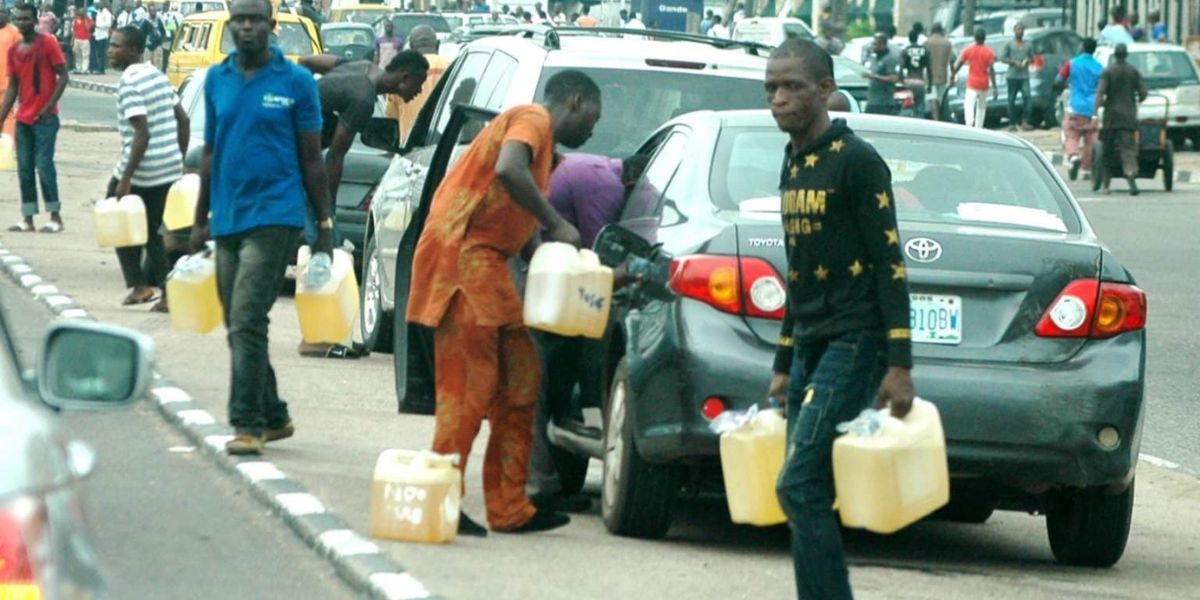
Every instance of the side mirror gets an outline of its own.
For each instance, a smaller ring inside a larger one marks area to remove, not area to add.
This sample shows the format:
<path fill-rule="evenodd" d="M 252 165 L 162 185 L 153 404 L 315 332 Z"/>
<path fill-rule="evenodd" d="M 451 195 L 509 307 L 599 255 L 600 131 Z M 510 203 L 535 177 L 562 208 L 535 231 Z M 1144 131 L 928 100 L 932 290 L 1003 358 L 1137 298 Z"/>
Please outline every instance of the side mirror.
<path fill-rule="evenodd" d="M 400 153 L 398 123 L 396 119 L 384 117 L 373 117 L 368 125 L 360 134 L 362 143 L 366 146 L 391 153 Z"/>
<path fill-rule="evenodd" d="M 90 409 L 122 406 L 141 398 L 147 391 L 152 380 L 155 357 L 154 343 L 147 335 L 126 328 L 83 321 L 69 321 L 53 324 L 46 334 L 37 374 L 39 392 L 44 402 L 56 408 L 79 408 Z"/>
<path fill-rule="evenodd" d="M 653 253 L 653 246 L 643 238 L 630 230 L 618 224 L 610 224 L 603 227 L 597 236 L 593 244 L 593 249 L 598 256 L 602 264 L 611 267 L 616 267 L 625 261 L 630 255 L 645 258 L 651 257 Z"/>
<path fill-rule="evenodd" d="M 184 159 L 184 168 L 186 172 L 194 172 L 198 173 L 200 170 L 204 149 L 204 144 L 202 143 L 190 147 Z"/>

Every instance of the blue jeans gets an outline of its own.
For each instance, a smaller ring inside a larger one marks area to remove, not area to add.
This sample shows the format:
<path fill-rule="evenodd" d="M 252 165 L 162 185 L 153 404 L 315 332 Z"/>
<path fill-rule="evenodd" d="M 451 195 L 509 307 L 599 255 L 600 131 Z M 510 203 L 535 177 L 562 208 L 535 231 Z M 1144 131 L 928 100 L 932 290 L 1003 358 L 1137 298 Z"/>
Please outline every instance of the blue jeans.
<path fill-rule="evenodd" d="M 872 406 L 887 366 L 887 343 L 882 332 L 860 331 L 844 334 L 826 342 L 798 345 L 790 374 L 788 394 L 788 447 L 786 461 L 777 483 L 778 498 L 789 522 L 798 597 L 802 600 L 838 600 L 853 598 L 840 536 L 839 522 L 832 508 L 835 497 L 832 468 L 832 447 L 838 423 L 851 420 L 865 408 Z"/>
<path fill-rule="evenodd" d="M 1027 78 L 1021 78 L 1017 79 L 1007 79 L 1007 86 L 1008 96 L 1007 101 L 1008 117 L 1010 125 L 1014 126 L 1022 124 L 1028 124 L 1031 119 L 1032 106 L 1030 94 L 1031 94 L 1030 80 Z M 1016 99 L 1019 94 L 1022 98 L 1022 109 L 1020 113 L 1016 109 Z"/>
<path fill-rule="evenodd" d="M 231 357 L 232 374 L 228 409 L 230 423 L 237 432 L 261 434 L 264 428 L 279 429 L 289 421 L 287 405 L 278 395 L 276 377 L 268 358 L 268 314 L 281 288 L 290 253 L 297 233 L 295 229 L 286 227 L 263 227 L 216 239 L 217 284 L 224 312 Z"/>
<path fill-rule="evenodd" d="M 39 213 L 36 180 L 40 179 L 43 199 L 48 212 L 58 213 L 61 207 L 57 182 L 57 176 L 54 158 L 57 135 L 59 130 L 59 117 L 51 116 L 32 125 L 17 122 L 16 127 L 16 149 L 19 183 L 22 205 L 22 216 L 27 217 L 35 216 Z"/>
<path fill-rule="evenodd" d="M 104 74 L 108 63 L 107 51 L 109 44 L 109 38 L 101 40 L 94 40 L 91 53 L 91 61 L 93 64 L 93 73 Z"/>

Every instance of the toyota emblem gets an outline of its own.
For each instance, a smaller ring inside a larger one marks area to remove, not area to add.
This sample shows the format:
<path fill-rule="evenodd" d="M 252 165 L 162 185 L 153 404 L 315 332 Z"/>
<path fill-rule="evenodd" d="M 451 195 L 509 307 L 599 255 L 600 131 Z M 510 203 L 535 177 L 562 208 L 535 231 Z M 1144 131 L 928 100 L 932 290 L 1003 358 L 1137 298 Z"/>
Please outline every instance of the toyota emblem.
<path fill-rule="evenodd" d="M 907 257 L 918 263 L 930 263 L 939 259 L 942 254 L 942 247 L 940 243 L 932 239 L 924 237 L 917 237 L 909 240 L 904 247 Z"/>

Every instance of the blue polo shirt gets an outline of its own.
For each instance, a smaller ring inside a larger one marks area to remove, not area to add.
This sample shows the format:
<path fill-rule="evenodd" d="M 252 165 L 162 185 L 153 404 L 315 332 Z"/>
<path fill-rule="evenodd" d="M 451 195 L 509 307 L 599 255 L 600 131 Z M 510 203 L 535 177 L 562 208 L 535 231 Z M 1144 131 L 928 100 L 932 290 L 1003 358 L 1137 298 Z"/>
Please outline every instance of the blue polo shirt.
<path fill-rule="evenodd" d="M 312 73 L 286 59 L 278 47 L 271 46 L 271 61 L 247 81 L 236 62 L 237 52 L 232 53 L 219 65 L 211 69 L 205 80 L 205 142 L 213 153 L 210 184 L 211 236 L 227 236 L 266 226 L 304 227 L 306 217 L 306 198 L 298 148 L 298 133 L 321 132 L 322 120 L 318 90 Z"/>

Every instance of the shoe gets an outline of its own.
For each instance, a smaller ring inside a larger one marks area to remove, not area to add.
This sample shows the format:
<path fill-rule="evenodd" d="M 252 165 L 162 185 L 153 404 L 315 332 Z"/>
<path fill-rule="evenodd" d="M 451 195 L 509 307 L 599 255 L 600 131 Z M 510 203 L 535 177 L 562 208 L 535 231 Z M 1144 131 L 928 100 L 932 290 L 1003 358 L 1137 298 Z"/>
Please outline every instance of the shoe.
<path fill-rule="evenodd" d="M 264 429 L 262 438 L 264 442 L 270 442 L 277 441 L 289 438 L 293 436 L 295 432 L 295 428 L 292 421 L 288 420 L 283 426 L 277 429 Z"/>
<path fill-rule="evenodd" d="M 570 517 L 562 513 L 539 509 L 531 519 L 524 524 L 514 529 L 503 531 L 505 533 L 517 534 L 543 532 L 559 528 L 570 523 Z"/>
<path fill-rule="evenodd" d="M 1080 178 L 1085 181 L 1090 180 L 1092 175 L 1090 170 L 1083 170 L 1080 174 Z"/>
<path fill-rule="evenodd" d="M 166 299 L 162 298 L 156 303 L 151 307 L 150 311 L 160 313 L 169 313 L 169 306 Z"/>
<path fill-rule="evenodd" d="M 488 529 L 476 522 L 470 518 L 464 513 L 460 513 L 458 529 L 458 535 L 476 537 L 488 537 Z"/>
<path fill-rule="evenodd" d="M 1130 195 L 1133 196 L 1137 196 L 1141 193 L 1139 189 L 1134 178 L 1128 178 L 1129 187 Z"/>
<path fill-rule="evenodd" d="M 261 455 L 264 449 L 264 440 L 261 436 L 245 432 L 237 432 L 234 439 L 226 443 L 226 450 L 229 455 Z"/>
<path fill-rule="evenodd" d="M 539 509 L 553 512 L 582 513 L 592 509 L 592 498 L 583 494 L 571 494 L 553 493 L 551 494 L 536 494 L 530 497 L 531 502 Z"/>
<path fill-rule="evenodd" d="M 1070 165 L 1069 170 L 1069 178 L 1074 181 L 1077 177 L 1081 166 L 1081 157 L 1074 155 L 1069 158 Z"/>
<path fill-rule="evenodd" d="M 153 288 L 136 288 L 130 292 L 128 296 L 122 301 L 122 306 L 130 306 L 148 303 L 158 299 L 158 297 Z"/>
<path fill-rule="evenodd" d="M 34 226 L 28 221 L 22 220 L 8 227 L 8 231 L 13 232 L 34 232 Z"/>
<path fill-rule="evenodd" d="M 38 232 L 45 233 L 61 233 L 64 229 L 64 224 L 60 221 L 55 221 L 53 220 L 48 223 L 40 228 Z"/>

